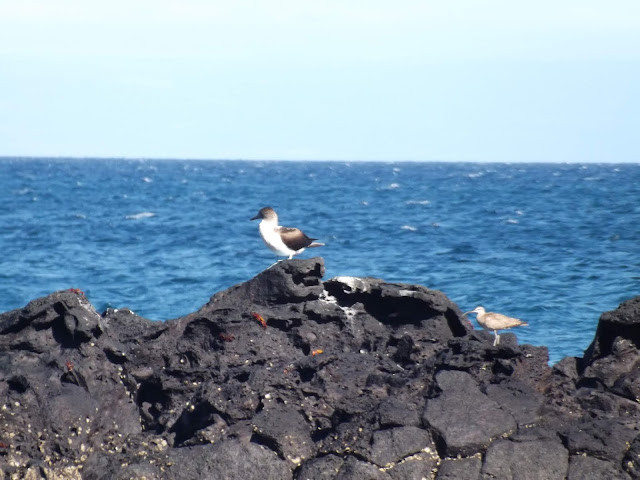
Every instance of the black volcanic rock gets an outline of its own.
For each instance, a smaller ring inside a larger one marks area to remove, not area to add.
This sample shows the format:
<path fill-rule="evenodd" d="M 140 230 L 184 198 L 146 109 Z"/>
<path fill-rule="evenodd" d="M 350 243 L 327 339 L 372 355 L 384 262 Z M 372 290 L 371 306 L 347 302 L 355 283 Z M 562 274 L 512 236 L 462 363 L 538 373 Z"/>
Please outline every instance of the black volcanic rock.
<path fill-rule="evenodd" d="M 640 297 L 636 297 L 621 304 L 617 310 L 603 313 L 599 322 L 594 339 L 586 351 L 581 365 L 582 371 L 583 383 L 597 384 L 616 391 L 617 394 L 624 396 L 634 401 L 640 397 L 640 383 L 639 379 L 640 363 Z"/>
<path fill-rule="evenodd" d="M 468 456 L 485 449 L 490 444 L 491 440 L 516 429 L 516 423 L 512 415 L 482 392 L 473 377 L 464 371 L 452 371 L 442 370 L 434 377 L 438 388 L 441 392 L 437 397 L 427 400 L 423 420 L 424 424 L 435 433 L 442 443 L 442 452 L 445 456 L 454 457 L 458 455 Z"/>
<path fill-rule="evenodd" d="M 483 478 L 518 479 L 536 478 L 534 479 L 563 480 L 567 475 L 569 456 L 567 451 L 558 439 L 546 439 L 529 439 L 521 441 L 514 441 L 510 439 L 499 439 L 493 442 L 487 449 L 482 469 Z"/>
<path fill-rule="evenodd" d="M 477 456 L 458 459 L 447 458 L 443 459 L 439 466 L 437 473 L 436 480 L 477 480 L 480 476 L 480 472 L 482 465 L 482 460 Z"/>
<path fill-rule="evenodd" d="M 640 296 L 601 316 L 596 337 L 583 358 L 566 358 L 550 369 L 546 348 L 517 344 L 515 334 L 504 334 L 502 344 L 494 347 L 491 335 L 473 329 L 457 307 L 442 292 L 370 278 L 338 277 L 324 281 L 322 259 L 282 261 L 249 281 L 215 294 L 198 312 L 166 322 L 151 322 L 126 309 L 110 309 L 100 315 L 79 290 L 56 292 L 0 317 L 0 478 L 171 479 L 217 478 L 234 479 L 312 479 L 595 478 L 640 478 L 640 352 Z"/>

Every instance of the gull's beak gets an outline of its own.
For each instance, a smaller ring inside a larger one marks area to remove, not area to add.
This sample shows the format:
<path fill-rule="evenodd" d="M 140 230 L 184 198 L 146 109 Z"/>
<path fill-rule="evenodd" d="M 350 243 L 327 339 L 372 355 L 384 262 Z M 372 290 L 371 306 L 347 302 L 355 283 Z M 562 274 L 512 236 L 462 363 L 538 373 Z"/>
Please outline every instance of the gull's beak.
<path fill-rule="evenodd" d="M 259 214 L 255 216 L 250 219 L 252 221 L 260 218 L 260 215 Z"/>

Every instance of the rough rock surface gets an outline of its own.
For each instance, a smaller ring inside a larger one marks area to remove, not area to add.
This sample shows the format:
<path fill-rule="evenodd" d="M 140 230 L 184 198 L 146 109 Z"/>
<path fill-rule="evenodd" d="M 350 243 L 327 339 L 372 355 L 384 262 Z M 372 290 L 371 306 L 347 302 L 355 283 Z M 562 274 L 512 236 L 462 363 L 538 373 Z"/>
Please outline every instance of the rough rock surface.
<path fill-rule="evenodd" d="M 445 294 L 416 285 L 394 284 L 371 278 L 338 277 L 323 282 L 324 265 L 321 259 L 283 261 L 247 282 L 216 294 L 198 312 L 166 322 L 151 322 L 124 308 L 99 314 L 79 290 L 60 291 L 0 316 L 0 478 L 129 479 L 389 479 L 525 479 L 640 478 L 640 297 L 625 302 L 615 311 L 602 314 L 594 341 L 582 358 L 567 358 L 549 368 L 546 348 L 517 344 L 514 334 L 504 334 L 502 343 L 494 348 L 491 335 L 474 329 Z"/>

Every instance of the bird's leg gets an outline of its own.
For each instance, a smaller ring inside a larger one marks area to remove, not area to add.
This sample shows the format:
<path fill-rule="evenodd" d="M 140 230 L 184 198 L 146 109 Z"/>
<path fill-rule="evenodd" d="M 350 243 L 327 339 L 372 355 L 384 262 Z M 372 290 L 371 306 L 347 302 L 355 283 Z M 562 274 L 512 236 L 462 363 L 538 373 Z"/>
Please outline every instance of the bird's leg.
<path fill-rule="evenodd" d="M 495 339 L 494 340 L 493 346 L 495 346 L 499 344 L 500 342 L 500 337 L 498 333 L 497 335 L 497 330 L 494 330 Z"/>
<path fill-rule="evenodd" d="M 290 261 L 292 259 L 294 254 L 291 254 L 288 258 Z"/>

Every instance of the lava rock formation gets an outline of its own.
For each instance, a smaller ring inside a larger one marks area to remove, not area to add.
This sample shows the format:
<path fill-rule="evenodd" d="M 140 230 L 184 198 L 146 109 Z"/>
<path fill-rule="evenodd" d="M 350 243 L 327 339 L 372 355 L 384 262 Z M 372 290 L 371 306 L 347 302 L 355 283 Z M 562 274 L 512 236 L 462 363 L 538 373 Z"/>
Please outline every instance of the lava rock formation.
<path fill-rule="evenodd" d="M 547 348 L 517 344 L 515 334 L 503 333 L 501 344 L 494 347 L 491 334 L 473 329 L 458 307 L 441 292 L 414 285 L 389 283 L 373 278 L 337 277 L 323 282 L 324 265 L 321 258 L 282 261 L 249 281 L 216 294 L 198 312 L 166 322 L 152 322 L 124 308 L 99 314 L 80 290 L 59 291 L 0 316 L 0 478 L 147 479 L 305 480 L 372 479 L 640 479 L 640 297 L 627 301 L 615 311 L 603 313 L 593 342 L 582 358 L 566 358 L 549 368 Z"/>

